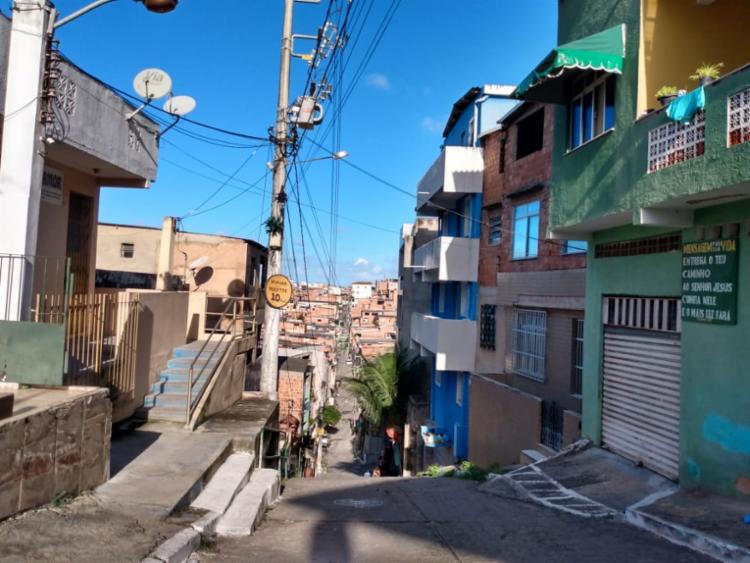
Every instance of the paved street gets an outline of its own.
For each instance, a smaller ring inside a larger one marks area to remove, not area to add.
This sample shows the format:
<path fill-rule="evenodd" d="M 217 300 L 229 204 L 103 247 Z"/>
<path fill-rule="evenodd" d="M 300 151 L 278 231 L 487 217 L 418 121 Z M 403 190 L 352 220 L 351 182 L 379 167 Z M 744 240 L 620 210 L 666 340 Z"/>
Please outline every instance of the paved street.
<path fill-rule="evenodd" d="M 281 502 L 269 512 L 255 535 L 247 538 L 223 539 L 199 555 L 201 561 L 326 562 L 356 562 L 555 561 L 622 561 L 687 562 L 708 560 L 688 550 L 676 546 L 623 523 L 610 519 L 584 519 L 539 506 L 520 498 L 511 490 L 495 486 L 492 494 L 474 482 L 448 478 L 382 479 L 361 477 L 365 469 L 353 458 L 350 443 L 351 435 L 347 418 L 355 406 L 343 383 L 338 403 L 343 412 L 342 420 L 329 448 L 326 460 L 328 475 L 315 479 L 292 479 L 286 483 Z M 347 378 L 349 371 L 345 365 L 341 375 Z"/>

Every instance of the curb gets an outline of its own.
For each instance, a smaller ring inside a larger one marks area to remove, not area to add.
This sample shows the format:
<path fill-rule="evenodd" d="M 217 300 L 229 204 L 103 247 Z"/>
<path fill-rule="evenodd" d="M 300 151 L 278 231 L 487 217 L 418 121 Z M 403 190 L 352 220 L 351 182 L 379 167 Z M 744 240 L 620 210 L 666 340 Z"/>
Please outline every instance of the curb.
<path fill-rule="evenodd" d="M 738 546 L 714 536 L 680 525 L 629 507 L 624 510 L 625 521 L 634 526 L 650 532 L 675 544 L 681 545 L 714 558 L 720 561 L 735 563 L 750 563 L 750 549 Z"/>

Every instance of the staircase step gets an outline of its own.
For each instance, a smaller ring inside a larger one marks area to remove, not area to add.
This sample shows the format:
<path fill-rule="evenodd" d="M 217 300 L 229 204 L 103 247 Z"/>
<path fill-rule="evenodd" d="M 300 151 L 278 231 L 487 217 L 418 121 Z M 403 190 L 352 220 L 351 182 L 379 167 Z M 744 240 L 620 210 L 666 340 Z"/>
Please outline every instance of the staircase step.
<path fill-rule="evenodd" d="M 141 407 L 136 410 L 136 417 L 142 420 L 152 420 L 175 422 L 185 423 L 186 417 L 186 409 L 184 404 L 182 407 Z"/>
<path fill-rule="evenodd" d="M 237 494 L 249 481 L 255 458 L 254 453 L 236 453 L 229 456 L 216 472 L 198 497 L 192 502 L 191 507 L 205 510 L 222 514 L 226 511 Z"/>
<path fill-rule="evenodd" d="M 167 369 L 176 369 L 189 370 L 190 366 L 193 365 L 195 371 L 200 371 L 205 367 L 215 367 L 218 363 L 220 358 L 218 353 L 209 362 L 207 357 L 201 358 L 193 364 L 193 359 L 188 357 L 174 357 L 168 360 L 167 365 Z"/>
<path fill-rule="evenodd" d="M 188 345 L 179 347 L 173 350 L 173 357 L 178 358 L 190 358 L 201 357 L 207 357 L 214 353 L 214 355 L 219 355 L 228 345 L 227 341 L 220 344 L 210 343 L 203 349 L 199 346 Z"/>
<path fill-rule="evenodd" d="M 154 393 L 147 395 L 144 399 L 144 407 L 177 407 L 186 408 L 187 399 L 185 393 L 167 393 L 153 394 Z M 200 390 L 196 390 L 193 395 L 193 406 L 197 402 Z"/>
<path fill-rule="evenodd" d="M 150 394 L 167 393 L 187 393 L 188 382 L 187 378 L 176 380 L 162 378 L 151 386 L 151 390 Z M 202 388 L 208 379 L 208 375 L 202 376 L 193 381 L 193 389 Z"/>
<path fill-rule="evenodd" d="M 248 483 L 235 497 L 225 514 L 219 519 L 216 529 L 217 534 L 221 536 L 248 536 L 254 531 L 264 514 L 265 508 L 277 500 L 280 490 L 280 479 L 278 470 L 268 469 L 256 469 L 252 474 Z"/>

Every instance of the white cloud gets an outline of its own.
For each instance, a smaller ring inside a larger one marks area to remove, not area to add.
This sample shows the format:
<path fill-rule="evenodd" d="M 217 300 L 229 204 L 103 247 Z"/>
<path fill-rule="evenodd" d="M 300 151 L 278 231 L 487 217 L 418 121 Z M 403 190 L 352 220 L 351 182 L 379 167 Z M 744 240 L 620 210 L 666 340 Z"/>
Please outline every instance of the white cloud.
<path fill-rule="evenodd" d="M 379 73 L 373 73 L 366 76 L 366 81 L 368 85 L 374 88 L 383 90 L 387 91 L 391 89 L 392 85 L 387 75 Z"/>
<path fill-rule="evenodd" d="M 443 125 L 441 121 L 437 119 L 433 118 L 429 116 L 425 116 L 421 122 L 421 126 L 424 131 L 430 133 L 439 133 L 443 130 Z"/>
<path fill-rule="evenodd" d="M 360 257 L 355 260 L 353 264 L 355 267 L 360 266 L 367 266 L 370 262 L 364 258 Z"/>

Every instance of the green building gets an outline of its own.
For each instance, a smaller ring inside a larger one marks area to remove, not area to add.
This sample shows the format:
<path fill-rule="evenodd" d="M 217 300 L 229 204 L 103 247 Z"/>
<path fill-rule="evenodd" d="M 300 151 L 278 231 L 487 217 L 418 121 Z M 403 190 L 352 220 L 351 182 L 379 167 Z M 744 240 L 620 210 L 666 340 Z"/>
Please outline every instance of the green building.
<path fill-rule="evenodd" d="M 517 88 L 520 98 L 556 104 L 556 127 L 549 231 L 554 238 L 588 240 L 582 434 L 600 445 L 679 482 L 682 486 L 750 499 L 750 64 L 750 4 L 727 0 L 559 0 L 559 45 Z M 673 120 L 655 96 L 660 87 L 670 85 L 689 92 L 676 103 L 687 111 L 680 121 Z M 723 63 L 719 77 L 698 90 L 699 83 L 689 77 L 703 63 Z"/>

